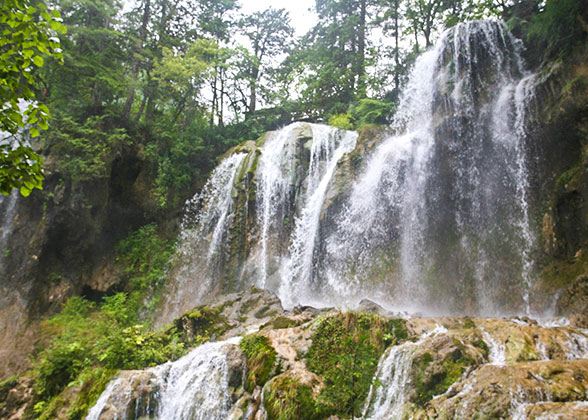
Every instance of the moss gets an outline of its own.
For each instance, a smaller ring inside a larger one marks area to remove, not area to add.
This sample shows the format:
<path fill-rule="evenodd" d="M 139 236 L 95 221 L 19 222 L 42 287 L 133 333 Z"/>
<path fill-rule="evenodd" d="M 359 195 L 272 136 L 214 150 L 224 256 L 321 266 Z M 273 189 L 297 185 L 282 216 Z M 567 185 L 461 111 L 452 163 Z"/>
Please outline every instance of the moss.
<path fill-rule="evenodd" d="M 256 385 L 263 386 L 269 378 L 276 364 L 276 350 L 272 347 L 268 338 L 259 334 L 251 334 L 244 337 L 241 341 L 239 346 L 246 356 L 247 370 L 247 376 L 245 386 L 246 391 L 252 393 Z"/>
<path fill-rule="evenodd" d="M 297 379 L 289 377 L 275 377 L 268 385 L 264 393 L 264 407 L 266 410 L 268 420 L 290 420 L 294 419 L 301 420 L 313 420 L 323 418 L 316 412 L 316 407 L 311 388 L 307 385 L 301 384 Z"/>
<path fill-rule="evenodd" d="M 315 329 L 312 335 L 312 343 L 305 357 L 306 366 L 313 372 L 322 377 L 325 387 L 318 396 L 317 409 L 322 415 L 354 416 L 360 414 L 381 355 L 387 346 L 407 337 L 403 320 L 389 320 L 374 314 L 349 312 L 336 314 L 319 318 L 315 324 Z"/>
<path fill-rule="evenodd" d="M 300 323 L 297 321 L 284 316 L 279 316 L 275 318 L 274 318 L 271 324 L 274 329 L 282 329 L 291 328 L 296 326 Z"/>
<path fill-rule="evenodd" d="M 259 319 L 265 317 L 263 316 L 267 316 L 271 311 L 270 312 L 271 306 L 269 305 L 265 305 L 257 311 L 255 312 L 254 316 Z M 275 315 L 275 310 L 274 313 Z"/>
<path fill-rule="evenodd" d="M 167 334 L 173 334 L 175 330 L 180 333 L 182 339 L 187 345 L 200 344 L 214 336 L 220 336 L 228 327 L 227 321 L 223 315 L 221 307 L 210 307 L 202 305 L 187 312 L 181 317 L 175 320 L 173 327 L 167 330 Z"/>
<path fill-rule="evenodd" d="M 444 360 L 440 365 L 434 364 L 434 358 L 430 353 L 426 352 L 414 361 L 417 366 L 415 382 L 415 396 L 414 401 L 418 406 L 423 407 L 436 396 L 445 393 L 453 383 L 457 381 L 462 375 L 466 367 L 472 365 L 473 361 L 466 357 L 461 357 L 454 360 L 450 357 Z"/>
<path fill-rule="evenodd" d="M 466 329 L 476 328 L 476 325 L 473 320 L 469 317 L 465 317 L 464 320 L 463 324 L 463 328 Z"/>

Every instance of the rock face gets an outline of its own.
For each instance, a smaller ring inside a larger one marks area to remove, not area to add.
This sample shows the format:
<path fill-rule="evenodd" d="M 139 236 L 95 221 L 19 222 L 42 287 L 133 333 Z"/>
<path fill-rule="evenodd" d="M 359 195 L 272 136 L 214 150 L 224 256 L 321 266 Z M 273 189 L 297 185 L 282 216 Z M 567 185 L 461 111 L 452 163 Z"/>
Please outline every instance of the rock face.
<path fill-rule="evenodd" d="M 578 419 L 586 416 L 588 405 L 588 331 L 571 327 L 543 326 L 531 319 L 452 318 L 411 318 L 404 321 L 390 320 L 396 325 L 403 325 L 404 333 L 395 332 L 396 338 L 383 353 L 364 400 L 357 402 L 362 418 L 367 420 L 400 419 L 536 419 Z M 260 311 L 252 302 L 275 299 L 266 293 L 252 291 L 245 294 L 237 294 L 215 303 L 226 308 L 233 327 L 221 336 L 222 341 L 200 345 L 182 359 L 142 371 L 121 372 L 109 385 L 86 419 L 92 420 L 153 418 L 172 419 L 184 412 L 197 419 L 268 420 L 291 418 L 303 420 L 332 418 L 333 408 L 323 404 L 328 395 L 342 395 L 340 385 L 315 372 L 310 350 L 320 325 L 332 319 L 346 320 L 339 326 L 349 329 L 364 316 L 372 322 L 371 328 L 387 319 L 377 315 L 346 314 L 308 310 L 296 314 L 282 310 L 261 320 L 254 335 L 264 337 L 265 346 L 276 356 L 272 360 L 246 357 L 238 344 L 241 338 L 233 335 L 252 331 L 254 313 Z M 244 385 L 251 370 L 261 369 L 260 360 L 271 360 L 267 378 L 251 387 Z M 345 369 L 338 381 L 345 384 Z M 329 355 L 338 358 L 344 363 L 345 355 Z M 257 355 L 267 350 L 260 348 L 251 354 Z M 168 415 L 165 407 L 174 407 Z M 340 345 L 334 341 L 332 351 Z"/>
<path fill-rule="evenodd" d="M 418 59 L 390 129 L 364 129 L 360 136 L 331 127 L 298 122 L 253 142 L 247 142 L 228 153 L 185 218 L 179 254 L 174 264 L 163 312 L 167 321 L 210 296 L 247 289 L 253 285 L 275 292 L 287 308 L 303 305 L 326 306 L 357 305 L 364 297 L 387 308 L 411 313 L 488 315 L 544 313 L 554 310 L 551 297 L 564 284 L 537 280 L 540 271 L 553 260 L 577 251 L 582 229 L 573 238 L 567 233 L 578 217 L 561 216 L 545 208 L 560 172 L 579 152 L 579 138 L 546 137 L 558 122 L 543 124 L 538 106 L 544 101 L 556 102 L 553 72 L 530 72 L 524 62 L 522 44 L 499 22 L 473 22 L 459 25 L 444 34 L 434 48 Z M 585 214 L 581 205 L 574 214 Z M 548 239 L 540 240 L 542 230 Z"/>
<path fill-rule="evenodd" d="M 158 215 L 148 193 L 147 176 L 148 169 L 134 151 L 127 151 L 105 163 L 107 176 L 93 181 L 74 182 L 60 172 L 60 167 L 50 154 L 46 157 L 44 190 L 34 190 L 25 200 L 15 191 L 9 196 L 0 198 L 0 322 L 0 378 L 21 371 L 27 364 L 27 357 L 36 334 L 36 320 L 59 308 L 59 304 L 70 296 L 84 293 L 89 296 L 102 294 L 120 281 L 119 273 L 114 270 L 113 248 L 128 232 L 156 219 Z"/>

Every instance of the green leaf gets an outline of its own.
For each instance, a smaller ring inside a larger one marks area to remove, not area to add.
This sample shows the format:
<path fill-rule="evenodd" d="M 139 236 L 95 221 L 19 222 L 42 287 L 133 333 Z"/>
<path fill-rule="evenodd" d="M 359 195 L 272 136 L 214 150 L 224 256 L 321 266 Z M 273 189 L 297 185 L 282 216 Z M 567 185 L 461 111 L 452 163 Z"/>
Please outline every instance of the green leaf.
<path fill-rule="evenodd" d="M 42 67 L 44 65 L 44 61 L 41 56 L 36 56 L 33 58 L 33 62 L 39 67 Z"/>

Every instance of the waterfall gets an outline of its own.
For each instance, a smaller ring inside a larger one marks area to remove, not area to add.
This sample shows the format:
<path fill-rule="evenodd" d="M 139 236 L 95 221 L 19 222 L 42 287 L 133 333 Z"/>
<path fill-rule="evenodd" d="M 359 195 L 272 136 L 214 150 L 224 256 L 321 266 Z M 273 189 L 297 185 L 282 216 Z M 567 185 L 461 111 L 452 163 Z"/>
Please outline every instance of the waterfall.
<path fill-rule="evenodd" d="M 372 145 L 356 148 L 357 133 L 317 124 L 296 122 L 236 150 L 222 161 L 186 219 L 180 253 L 186 261 L 176 265 L 177 294 L 185 294 L 185 310 L 212 294 L 238 290 L 254 285 L 277 293 L 287 308 L 299 304 L 322 305 L 351 305 L 367 297 L 391 309 L 429 313 L 465 313 L 485 315 L 532 313 L 529 296 L 533 286 L 538 211 L 529 186 L 538 181 L 531 169 L 535 154 L 528 133 L 527 114 L 534 97 L 535 76 L 527 72 L 521 55 L 522 43 L 511 35 L 502 22 L 478 21 L 460 24 L 444 33 L 434 47 L 417 59 L 387 135 Z"/>
<path fill-rule="evenodd" d="M 349 132 L 341 132 L 325 126 L 313 126 L 313 137 L 305 201 L 300 215 L 296 220 L 290 248 L 290 254 L 279 292 L 279 296 L 288 307 L 303 300 L 310 301 L 314 298 L 309 295 L 314 267 L 314 254 L 319 232 L 320 215 L 324 202 L 327 189 L 340 159 L 347 153 L 354 149 L 357 137 L 357 133 Z"/>
<path fill-rule="evenodd" d="M 343 156 L 354 149 L 357 137 L 356 133 L 316 124 L 296 123 L 288 126 L 273 135 L 263 146 L 257 174 L 257 198 L 258 208 L 257 221 L 260 231 L 261 255 L 259 263 L 260 267 L 260 276 L 258 285 L 275 289 L 286 306 L 291 306 L 308 297 L 292 291 L 296 289 L 307 293 L 314 271 L 314 255 L 319 234 L 320 217 L 327 190 L 334 175 L 338 163 Z M 278 273 L 279 278 L 275 285 L 268 284 L 268 268 L 270 233 L 275 236 L 289 232 L 288 251 L 281 255 L 277 254 L 278 266 L 270 271 Z M 301 146 L 311 150 L 306 174 L 301 174 L 301 168 L 304 164 L 300 157 L 301 139 L 311 141 Z M 290 229 L 284 226 L 285 221 L 293 222 Z"/>
<path fill-rule="evenodd" d="M 157 420 L 226 420 L 232 405 L 229 389 L 229 372 L 227 353 L 234 344 L 238 343 L 239 337 L 222 342 L 202 344 L 187 355 L 175 361 L 142 371 L 138 371 L 135 375 L 124 379 L 120 377 L 111 381 L 94 406 L 89 412 L 85 420 L 100 420 L 102 415 L 109 418 L 140 419 L 144 416 Z"/>
<path fill-rule="evenodd" d="M 518 312 L 529 312 L 528 293 L 532 276 L 532 255 L 535 245 L 528 194 L 529 187 L 528 150 L 526 143 L 526 110 L 533 94 L 534 77 L 524 71 L 520 42 L 511 36 L 502 23 L 484 21 L 460 24 L 444 33 L 436 46 L 418 59 L 402 97 L 392 128 L 394 133 L 375 150 L 365 166 L 365 170 L 353 187 L 344 210 L 337 220 L 337 227 L 327 240 L 327 276 L 342 283 L 369 284 L 375 270 L 383 271 L 384 281 L 377 288 L 380 296 L 395 296 L 388 303 L 411 306 L 419 310 L 437 309 L 444 312 L 448 309 L 491 314 L 501 313 L 505 307 Z M 440 305 L 439 293 L 446 299 L 447 306 Z"/>
<path fill-rule="evenodd" d="M 381 358 L 366 401 L 363 419 L 368 420 L 378 420 L 382 419 L 399 420 L 403 419 L 404 406 L 408 399 L 411 384 L 410 371 L 415 350 L 428 338 L 435 335 L 446 333 L 447 329 L 441 326 L 435 328 L 423 334 L 417 342 L 407 342 L 403 344 L 391 347 L 385 352 Z"/>
<path fill-rule="evenodd" d="M 206 252 L 207 260 L 211 260 L 218 249 L 224 234 L 227 230 L 227 218 L 231 215 L 233 207 L 232 191 L 235 178 L 242 162 L 247 155 L 243 153 L 235 153 L 223 160 L 220 165 L 216 168 L 200 194 L 196 195 L 188 204 L 188 215 L 193 212 L 197 214 L 195 222 L 190 218 L 185 218 L 180 240 L 184 243 L 189 243 L 188 239 L 195 238 L 200 239 L 204 238 L 208 243 L 208 248 Z M 187 227 L 193 223 L 197 226 L 193 231 Z"/>
<path fill-rule="evenodd" d="M 4 261 L 6 257 L 6 253 L 10 251 L 8 247 L 8 242 L 11 234 L 14 228 L 14 219 L 16 212 L 16 205 L 19 193 L 16 189 L 12 191 L 8 197 L 0 196 L 0 249 L 2 253 L 0 256 L 0 274 L 3 274 L 4 270 Z"/>

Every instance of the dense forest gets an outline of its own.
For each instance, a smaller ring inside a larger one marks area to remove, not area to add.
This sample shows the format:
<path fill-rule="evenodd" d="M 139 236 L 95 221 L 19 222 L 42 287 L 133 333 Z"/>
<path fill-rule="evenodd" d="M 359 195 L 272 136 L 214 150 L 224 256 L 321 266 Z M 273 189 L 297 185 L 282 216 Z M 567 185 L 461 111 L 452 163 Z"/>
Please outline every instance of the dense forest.
<path fill-rule="evenodd" d="M 392 122 L 416 57 L 431 48 L 443 32 L 463 22 L 485 19 L 503 20 L 510 31 L 525 43 L 524 58 L 533 71 L 548 63 L 560 63 L 566 73 L 573 62 L 587 63 L 588 2 L 584 0 L 315 0 L 316 22 L 312 29 L 298 38 L 286 9 L 269 8 L 245 15 L 238 0 L 143 0 L 124 2 L 113 0 L 4 0 L 0 17 L 0 133 L 0 190 L 7 202 L 18 190 L 33 216 L 20 218 L 23 225 L 34 219 L 37 231 L 24 241 L 34 247 L 35 271 L 17 261 L 22 255 L 6 246 L 0 268 L 15 266 L 11 279 L 23 274 L 34 280 L 26 294 L 26 320 L 21 324 L 35 336 L 6 332 L 25 343 L 23 354 L 7 353 L 0 384 L 0 417 L 20 410 L 18 419 L 84 418 L 116 372 L 123 369 L 140 369 L 177 359 L 190 349 L 231 330 L 224 314 L 230 305 L 197 307 L 161 330 L 153 325 L 173 256 L 186 200 L 202 189 L 214 168 L 231 149 L 295 121 L 322 123 L 345 130 L 369 132 Z M 271 419 L 353 418 L 360 413 L 380 356 L 388 345 L 407 339 L 406 322 L 356 313 L 325 318 L 314 333 L 306 364 L 333 386 L 313 403 L 310 387 L 283 382 L 290 394 L 271 388 L 268 393 L 277 404 L 267 409 Z M 447 372 L 426 384 L 424 368 L 419 371 L 421 409 L 436 395 L 443 393 L 471 365 L 489 355 L 477 336 L 450 361 L 421 354 L 426 363 L 438 362 Z M 244 382 L 249 394 L 279 371 L 274 350 L 265 338 L 250 338 L 239 345 L 248 362 L 255 365 Z M 265 318 L 262 312 L 279 304 L 263 296 L 246 311 L 261 313 L 268 323 L 309 322 L 315 318 L 290 320 Z M 563 89 L 585 89 L 586 78 L 579 76 Z M 334 346 L 341 359 L 323 353 L 326 346 Z M 470 318 L 457 322 L 456 331 L 468 328 Z M 296 405 L 298 412 L 286 414 L 287 402 Z M 2 287 L 12 288 L 8 274 Z M 44 243 L 39 231 L 51 238 Z"/>
<path fill-rule="evenodd" d="M 13 105 L 3 110 L 2 127 L 5 132 L 16 133 L 19 126 L 30 125 L 33 137 L 45 128 L 39 152 L 53 151 L 69 178 L 77 182 L 105 177 L 105 160 L 124 149 L 140 147 L 156 175 L 153 189 L 162 207 L 180 205 L 187 197 L 181 193 L 201 184 L 223 152 L 246 139 L 255 139 L 266 131 L 295 120 L 324 121 L 347 129 L 390 120 L 408 70 L 419 52 L 426 50 L 441 31 L 463 21 L 491 17 L 505 19 L 530 42 L 545 45 L 544 56 L 565 54 L 582 43 L 585 23 L 581 17 L 582 3 L 574 1 L 547 2 L 457 1 L 448 0 L 414 1 L 316 1 L 317 24 L 306 34 L 296 39 L 286 10 L 270 8 L 250 15 L 240 14 L 238 1 L 147 1 L 125 4 L 113 1 L 54 2 L 46 10 L 32 2 L 5 2 L 3 6 L 3 67 L 14 69 L 2 76 L 6 86 L 2 100 Z M 23 187 L 24 192 L 41 185 L 40 180 L 28 173 L 26 185 L 22 180 L 11 181 L 3 165 L 2 191 L 7 194 L 13 186 Z M 40 103 L 19 118 L 18 98 Z M 18 36 L 24 28 L 41 31 L 44 37 Z M 3 162 L 21 162 L 21 155 L 9 157 L 7 148 L 3 148 Z M 39 161 L 29 150 L 23 156 Z M 39 164 L 31 169 L 33 174 L 41 173 Z M 28 28 L 28 21 L 41 22 Z"/>

